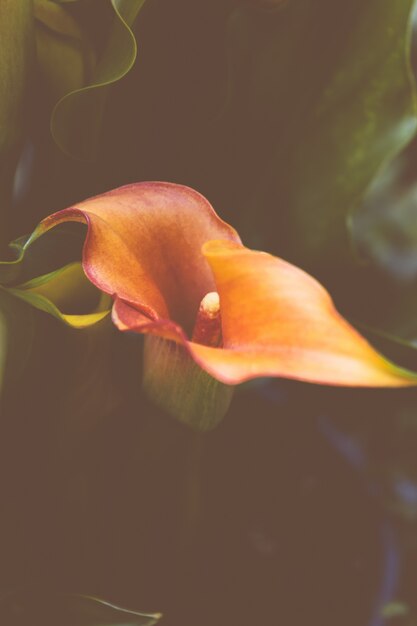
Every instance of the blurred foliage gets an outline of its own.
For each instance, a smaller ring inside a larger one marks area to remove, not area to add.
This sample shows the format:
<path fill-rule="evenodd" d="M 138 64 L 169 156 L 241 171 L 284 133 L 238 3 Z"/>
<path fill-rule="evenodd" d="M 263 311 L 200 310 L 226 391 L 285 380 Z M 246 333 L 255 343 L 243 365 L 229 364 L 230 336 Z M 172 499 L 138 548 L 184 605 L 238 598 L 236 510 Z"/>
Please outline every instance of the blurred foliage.
<path fill-rule="evenodd" d="M 236 136 L 244 136 L 250 149 L 245 151 L 243 171 L 250 179 L 249 197 L 243 206 L 248 212 L 249 233 L 256 232 L 262 219 L 262 235 L 269 234 L 268 245 L 308 266 L 341 261 L 347 253 L 347 219 L 382 164 L 407 143 L 415 133 L 417 120 L 414 89 L 406 51 L 410 44 L 408 24 L 413 3 L 351 2 L 342 6 L 330 1 L 316 3 L 307 0 L 290 3 L 275 14 L 263 13 L 251 8 L 238 9 L 232 16 L 230 24 L 231 66 L 231 85 L 226 119 Z M 279 223 L 284 234 L 280 238 Z"/>
<path fill-rule="evenodd" d="M 25 304 L 17 302 L 15 298 L 6 291 L 0 288 L 0 395 L 6 386 L 21 376 L 24 370 L 31 352 L 34 339 L 35 327 L 33 310 Z"/>
<path fill-rule="evenodd" d="M 75 328 L 84 328 L 99 322 L 110 313 L 111 303 L 110 298 L 105 294 L 99 295 L 85 275 L 80 262 L 75 262 L 48 274 L 36 278 L 15 288 L 9 288 L 8 292 L 29 303 L 36 308 L 46 312 Z M 68 307 L 73 308 L 78 299 L 88 303 L 87 312 L 82 314 L 76 313 L 65 313 Z"/>
<path fill-rule="evenodd" d="M 229 156 L 236 191 L 232 201 L 244 211 L 240 221 L 247 239 L 260 247 L 266 247 L 312 271 L 329 287 L 341 309 L 355 322 L 373 327 L 370 338 L 399 358 L 400 363 L 416 366 L 414 346 L 416 310 L 415 283 L 411 280 L 415 242 L 413 235 L 413 149 L 403 167 L 409 190 L 405 193 L 403 180 L 393 184 L 394 170 L 399 168 L 399 160 L 389 165 L 391 158 L 413 138 L 416 126 L 415 90 L 409 59 L 413 2 L 392 4 L 355 2 L 343 7 L 329 2 L 314 4 L 307 1 L 289 3 L 272 12 L 245 5 L 234 10 L 229 21 L 230 81 L 227 102 L 223 113 L 224 133 L 229 139 Z M 384 244 L 383 233 L 390 231 L 390 244 Z M 377 181 L 369 193 L 368 188 L 377 175 Z"/>
<path fill-rule="evenodd" d="M 62 150 L 72 156 L 83 159 L 92 159 L 96 154 L 101 129 L 108 86 L 118 81 L 131 69 L 136 57 L 136 41 L 130 28 L 146 0 L 112 0 L 108 3 L 98 2 L 79 2 L 69 6 L 54 6 L 55 11 L 63 18 L 53 22 L 51 30 L 58 30 L 59 37 L 52 40 L 42 35 L 42 28 L 38 37 L 38 57 L 41 65 L 56 96 L 62 96 L 53 110 L 51 122 L 51 131 L 55 140 Z M 97 31 L 103 29 L 105 33 L 105 38 L 101 37 L 99 50 L 95 51 L 84 42 L 81 29 L 71 15 L 71 8 L 81 24 L 90 23 L 90 29 Z M 49 27 L 48 16 L 43 20 L 43 12 L 36 15 L 43 25 Z M 51 0 L 42 0 L 42 6 L 46 3 L 51 5 Z M 73 40 L 68 43 L 68 38 Z"/>
<path fill-rule="evenodd" d="M 25 105 L 29 86 L 28 79 L 33 53 L 33 27 L 31 17 L 31 0 L 24 0 L 18 3 L 7 0 L 0 5 L 0 22 L 1 26 L 0 33 L 1 46 L 0 65 L 0 84 L 1 88 L 0 109 L 0 168 L 4 169 L 5 165 L 4 155 L 14 148 L 17 140 L 22 140 L 25 129 L 24 118 Z"/>
<path fill-rule="evenodd" d="M 398 602 L 392 602 L 384 607 L 382 611 L 382 616 L 388 619 L 401 616 L 406 616 L 408 613 L 408 608 L 405 604 Z"/>
<path fill-rule="evenodd" d="M 0 587 L 38 584 L 60 589 L 80 589 L 117 599 L 120 604 L 157 607 L 167 613 L 166 624 L 266 624 L 278 608 L 284 624 L 298 626 L 320 614 L 322 625 L 368 624 L 384 567 L 380 535 L 381 517 L 386 516 L 399 532 L 403 571 L 398 597 L 405 598 L 411 624 L 415 617 L 417 486 L 417 399 L 415 391 L 314 390 L 304 385 L 276 385 L 282 400 L 277 406 L 260 393 L 263 382 L 239 393 L 226 422 L 206 437 L 207 449 L 202 456 L 201 514 L 194 544 L 180 551 L 190 467 L 191 433 L 150 404 L 139 392 L 142 340 L 116 332 L 107 316 L 99 319 L 109 306 L 81 275 L 80 262 L 84 231 L 79 228 L 58 228 L 27 247 L 27 235 L 41 218 L 80 199 L 135 180 L 168 180 L 193 186 L 209 198 L 218 212 L 241 232 L 249 245 L 266 248 L 314 272 L 331 290 L 339 307 L 366 331 L 373 342 L 397 361 L 417 370 L 416 142 L 394 159 L 416 130 L 415 94 L 409 64 L 411 0 L 398 2 L 309 0 L 151 0 L 35 0 L 32 15 L 29 2 L 0 1 L 0 181 L 1 243 L 14 239 L 0 265 L 0 369 L 1 378 L 0 497 L 2 502 Z M 339 457 L 326 420 L 342 435 L 356 472 Z M 60 323 L 60 316 L 93 316 L 97 324 L 78 330 Z M 31 620 L 46 600 L 40 592 L 31 599 Z"/>
<path fill-rule="evenodd" d="M 17 3 L 12 0 L 2 1 L 0 8 L 0 124 L 0 250 L 7 241 L 10 235 L 7 212 L 11 211 L 12 202 L 11 198 L 13 177 L 19 153 L 27 131 L 28 98 L 31 90 L 31 84 L 29 79 L 31 74 L 34 45 L 33 24 L 31 18 L 31 0 L 23 0 Z"/>
<path fill-rule="evenodd" d="M 76 19 L 65 8 L 50 0 L 35 0 L 34 7 L 34 14 L 36 22 L 36 44 L 37 58 L 40 68 L 40 73 L 51 97 L 51 102 L 56 102 L 68 93 L 82 87 L 88 81 L 96 61 L 94 50 Z"/>
<path fill-rule="evenodd" d="M 33 136 L 37 134 L 49 161 L 49 173 L 53 171 L 53 162 L 56 157 L 51 141 L 49 127 L 53 138 L 64 152 L 79 159 L 91 159 L 96 154 L 109 85 L 119 80 L 129 71 L 136 57 L 136 41 L 130 28 L 145 0 L 79 0 L 61 4 L 53 0 L 26 0 L 22 2 L 2 2 L 0 17 L 2 28 L 0 32 L 0 84 L 2 96 L 0 100 L 0 250 L 12 237 L 21 235 L 28 227 L 18 216 L 17 196 L 22 194 L 22 185 L 28 187 L 27 166 L 25 175 L 19 175 L 19 169 L 12 186 L 17 160 L 24 144 L 26 152 L 31 151 Z M 67 167 L 62 157 L 58 157 L 62 166 Z"/>
<path fill-rule="evenodd" d="M 0 616 L 8 626 L 25 626 L 29 623 L 61 626 L 97 626 L 153 626 L 159 621 L 160 615 L 148 615 L 122 609 L 101 600 L 84 596 L 68 595 L 40 594 L 16 592 L 6 596 L 0 604 Z"/>

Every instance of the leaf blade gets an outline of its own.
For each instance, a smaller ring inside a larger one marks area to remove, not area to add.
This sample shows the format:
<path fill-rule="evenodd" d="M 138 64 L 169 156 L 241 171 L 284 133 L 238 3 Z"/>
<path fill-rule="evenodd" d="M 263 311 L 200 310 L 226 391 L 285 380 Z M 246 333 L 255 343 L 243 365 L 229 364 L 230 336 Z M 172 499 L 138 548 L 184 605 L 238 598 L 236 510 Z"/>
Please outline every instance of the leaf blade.
<path fill-rule="evenodd" d="M 58 146 L 68 155 L 83 160 L 93 160 L 96 152 L 104 110 L 106 96 L 108 87 L 118 81 L 126 75 L 134 64 L 137 53 L 137 46 L 135 37 L 131 29 L 135 19 L 146 0 L 134 0 L 130 2 L 123 0 L 110 0 L 114 11 L 114 19 L 113 28 L 103 55 L 95 69 L 90 83 L 63 96 L 54 107 L 51 118 L 51 133 Z M 82 119 L 82 128 L 79 127 Z"/>

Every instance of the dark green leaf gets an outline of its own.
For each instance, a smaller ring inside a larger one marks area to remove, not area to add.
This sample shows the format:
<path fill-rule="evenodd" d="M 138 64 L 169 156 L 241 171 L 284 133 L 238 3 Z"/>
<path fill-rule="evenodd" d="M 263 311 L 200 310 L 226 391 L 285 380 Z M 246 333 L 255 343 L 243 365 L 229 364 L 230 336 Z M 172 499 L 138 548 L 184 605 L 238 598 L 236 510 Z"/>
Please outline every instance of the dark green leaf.
<path fill-rule="evenodd" d="M 412 370 L 417 371 L 417 343 L 410 340 L 405 340 L 398 336 L 384 332 L 375 328 L 366 327 L 359 325 L 360 330 L 370 340 L 374 347 L 395 363 L 405 368 Z"/>
<path fill-rule="evenodd" d="M 0 394 L 3 385 L 12 379 L 18 378 L 23 370 L 31 352 L 35 330 L 34 312 L 32 308 L 0 287 Z"/>
<path fill-rule="evenodd" d="M 49 273 L 63 266 L 80 259 L 84 237 L 83 229 L 73 225 L 65 225 L 65 227 L 54 229 L 39 241 L 28 243 L 28 236 L 21 237 L 9 245 L 9 259 L 0 261 L 0 285 L 15 285 L 32 279 L 38 276 Z"/>
<path fill-rule="evenodd" d="M 113 23 L 104 49 L 101 54 L 93 71 L 91 79 L 88 84 L 65 95 L 56 105 L 52 114 L 51 123 L 52 134 L 57 144 L 63 151 L 71 156 L 81 159 L 90 160 L 94 158 L 97 148 L 108 87 L 122 78 L 130 69 L 135 61 L 137 50 L 136 41 L 131 29 L 138 13 L 146 0 L 110 0 L 114 11 Z M 97 11 L 97 22 L 100 23 L 100 12 Z"/>
<path fill-rule="evenodd" d="M 36 34 L 37 58 L 43 83 L 54 103 L 62 97 L 75 90 L 82 88 L 88 81 L 95 62 L 95 54 L 87 36 L 76 20 L 67 9 L 50 0 L 34 0 L 34 10 L 36 21 Z"/>
<path fill-rule="evenodd" d="M 24 98 L 26 93 L 28 73 L 32 54 L 33 41 L 32 24 L 32 5 L 31 0 L 21 0 L 17 3 L 13 0 L 6 0 L 0 3 L 0 158 L 14 145 L 21 132 Z"/>
<path fill-rule="evenodd" d="M 11 0 L 3 0 L 0 4 L 0 248 L 6 245 L 10 238 L 10 220 L 8 215 L 12 202 L 13 179 L 17 162 L 20 145 L 23 140 L 28 110 L 28 92 L 31 64 L 34 53 L 33 21 L 32 16 L 32 0 L 22 0 L 18 2 Z"/>
<path fill-rule="evenodd" d="M 292 0 L 275 14 L 243 6 L 234 13 L 230 28 L 232 80 L 228 109 L 229 119 L 236 118 L 234 133 L 251 146 L 251 153 L 245 153 L 244 174 L 248 218 L 248 232 L 269 228 L 270 236 L 269 246 L 305 264 L 323 260 L 331 254 L 348 256 L 347 220 L 360 201 L 367 187 L 382 165 L 403 147 L 415 133 L 417 125 L 414 83 L 409 65 L 410 15 L 415 1 L 389 2 L 353 0 L 339 4 L 331 0 Z M 283 237 L 279 228 L 271 229 L 280 215 Z"/>

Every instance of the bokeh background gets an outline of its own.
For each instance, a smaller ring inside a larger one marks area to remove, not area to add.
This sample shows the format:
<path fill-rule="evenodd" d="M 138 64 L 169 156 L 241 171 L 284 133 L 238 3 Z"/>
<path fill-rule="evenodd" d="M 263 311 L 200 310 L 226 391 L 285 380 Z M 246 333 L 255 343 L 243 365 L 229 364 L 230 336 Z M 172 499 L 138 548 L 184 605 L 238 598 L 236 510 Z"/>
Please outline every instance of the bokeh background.
<path fill-rule="evenodd" d="M 57 592 L 87 593 L 136 610 L 164 612 L 163 626 L 283 624 L 287 626 L 415 626 L 417 622 L 417 392 L 327 389 L 285 381 L 260 381 L 241 387 L 223 424 L 203 437 L 156 410 L 140 393 L 141 339 L 117 333 L 106 320 L 88 331 L 76 331 L 2 292 L 0 335 L 7 348 L 0 365 L 3 373 L 0 449 L 0 587 L 4 593 L 23 589 L 47 599 Z M 326 284 L 340 310 L 379 348 L 400 364 L 417 369 L 417 161 L 415 88 L 411 70 L 417 67 L 413 2 L 308 0 L 221 0 L 71 1 L 35 0 L 35 10 L 13 24 L 15 45 L 27 55 L 13 67 L 11 85 L 20 85 L 4 126 L 15 130 L 1 151 L 3 260 L 14 258 L 6 243 L 30 233 L 42 218 L 81 199 L 133 181 L 165 180 L 193 186 L 209 199 L 219 214 L 237 228 L 247 245 L 265 249 L 303 267 Z M 66 226 L 43 238 L 25 257 L 18 278 L 8 276 L 4 284 L 31 279 L 80 258 L 84 229 Z M 108 73 L 119 62 L 127 71 L 86 102 L 57 102 L 79 87 L 96 84 L 99 64 Z M 87 312 L 99 296 L 95 291 L 76 288 L 62 299 L 66 312 Z M 139 52 L 132 69 L 126 60 L 132 52 L 114 8 L 139 12 L 131 24 Z M 0 0 L 0 57 L 7 58 L 10 6 Z M 50 13 L 54 3 L 67 17 Z"/>

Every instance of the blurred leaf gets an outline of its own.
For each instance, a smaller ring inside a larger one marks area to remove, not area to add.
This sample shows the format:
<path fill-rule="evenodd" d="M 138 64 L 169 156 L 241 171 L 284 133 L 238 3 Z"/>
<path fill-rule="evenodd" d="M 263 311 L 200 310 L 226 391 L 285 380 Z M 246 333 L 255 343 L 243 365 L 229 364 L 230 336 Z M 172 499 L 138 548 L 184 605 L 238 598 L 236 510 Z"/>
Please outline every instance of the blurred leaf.
<path fill-rule="evenodd" d="M 32 30 L 32 0 L 22 0 L 18 2 L 11 0 L 3 0 L 0 4 L 0 157 L 3 157 L 14 144 L 22 132 L 23 101 L 28 83 L 27 81 L 32 54 L 33 35 Z"/>
<path fill-rule="evenodd" d="M 113 363 L 117 350 L 114 327 L 108 319 L 111 306 L 111 299 L 94 287 L 86 277 L 79 261 L 70 263 L 41 275 L 33 277 L 33 271 L 54 267 L 65 260 L 80 256 L 80 229 L 63 229 L 59 235 L 31 245 L 23 238 L 15 243 L 16 261 L 0 264 L 4 279 L 14 286 L 0 288 L 0 375 L 14 373 L 14 379 L 31 354 L 32 367 L 42 370 L 47 379 L 52 379 L 49 372 L 50 362 L 59 362 L 63 351 L 68 370 L 60 365 L 57 391 L 60 397 L 65 399 L 65 407 L 60 410 L 62 429 L 75 435 L 76 441 L 81 431 L 87 430 L 102 417 L 112 411 L 123 398 L 121 380 L 116 380 Z M 52 330 L 54 320 L 42 319 L 36 313 L 35 309 L 45 312 L 64 323 L 66 328 Z M 45 358 L 48 349 L 44 346 L 53 331 L 56 335 L 57 353 Z M 38 323 L 36 330 L 36 349 L 31 353 L 35 332 L 34 323 L 36 319 Z M 19 278 L 30 278 L 21 284 L 15 284 Z"/>
<path fill-rule="evenodd" d="M 0 248 L 6 245 L 10 238 L 10 218 L 8 214 L 12 201 L 13 180 L 21 142 L 23 138 L 26 124 L 28 101 L 27 97 L 30 85 L 30 78 L 34 44 L 32 12 L 32 0 L 23 0 L 16 2 L 12 0 L 1 0 L 0 5 Z"/>
<path fill-rule="evenodd" d="M 48 297 L 37 295 L 39 300 L 28 298 L 17 289 L 3 292 L 10 301 L 10 318 L 6 317 L 7 326 L 5 403 L 8 414 L 24 415 L 32 412 L 46 416 L 54 416 L 54 433 L 58 436 L 57 444 L 64 453 L 70 456 L 74 446 L 78 447 L 85 436 L 125 401 L 131 384 L 136 388 L 139 380 L 138 349 L 137 343 L 119 333 L 112 323 L 107 308 L 100 312 L 100 306 L 105 306 L 104 300 L 94 307 L 98 314 L 86 313 L 70 315 L 61 312 L 53 301 L 55 296 L 58 303 L 65 305 L 66 301 L 74 307 L 87 306 L 92 296 L 89 286 L 76 284 L 74 290 L 66 295 L 59 285 L 59 272 L 57 272 L 58 285 L 52 287 L 54 279 L 38 287 L 47 289 Z M 64 275 L 78 268 L 65 268 L 63 280 L 64 284 L 75 277 Z M 23 388 L 25 392 L 23 399 L 18 396 Z M 87 291 L 87 297 L 83 298 L 83 291 Z"/>
<path fill-rule="evenodd" d="M 92 160 L 96 153 L 104 110 L 108 86 L 120 80 L 130 69 L 135 61 L 137 49 L 135 38 L 130 28 L 133 24 L 138 13 L 144 4 L 145 0 L 110 0 L 114 11 L 114 19 L 105 48 L 98 60 L 88 84 L 65 95 L 56 105 L 52 114 L 51 123 L 51 132 L 58 146 L 68 155 L 81 159 Z M 100 24 L 100 13 L 98 10 L 97 23 Z"/>
<path fill-rule="evenodd" d="M 86 596 L 76 595 L 15 592 L 5 597 L 0 607 L 0 615 L 3 623 L 9 626 L 28 626 L 32 625 L 47 626 L 153 626 L 161 619 L 161 614 L 145 614 L 123 609 L 99 599 Z"/>
<path fill-rule="evenodd" d="M 362 256 L 389 276 L 406 285 L 417 278 L 417 252 L 416 248 L 417 234 L 417 216 L 415 208 L 417 201 L 417 183 L 415 179 L 407 180 L 410 174 L 409 170 L 415 171 L 414 158 L 408 163 L 409 158 L 415 155 L 402 154 L 385 167 L 373 182 L 352 224 L 352 233 L 357 247 Z"/>
<path fill-rule="evenodd" d="M 280 247 L 280 253 L 305 264 L 328 260 L 330 254 L 338 258 L 347 257 L 349 251 L 346 222 L 380 167 L 410 140 L 417 128 L 415 91 L 409 63 L 410 33 L 410 14 L 415 1 L 389 2 L 353 0 L 345 4 L 332 1 L 293 0 L 275 13 L 244 6 L 234 12 L 230 25 L 231 61 L 231 88 L 228 106 L 229 119 L 238 116 L 233 133 L 241 135 L 252 150 L 246 154 L 243 173 L 254 187 L 251 195 L 245 184 L 246 204 L 248 232 L 270 229 L 270 247 Z M 284 227 L 272 229 L 271 224 L 276 224 L 278 213 Z"/>
<path fill-rule="evenodd" d="M 307 247 L 313 252 L 320 253 L 323 245 L 328 249 L 330 239 L 342 237 L 346 217 L 352 209 L 358 205 L 367 187 L 387 159 L 391 158 L 408 143 L 415 133 L 417 126 L 417 114 L 414 83 L 408 61 L 410 45 L 410 12 L 414 3 L 410 1 L 387 4 L 375 1 L 357 4 L 356 29 L 348 38 L 340 59 L 316 106 L 303 139 L 303 147 L 296 153 L 291 193 L 294 200 L 294 207 Z"/>
<path fill-rule="evenodd" d="M 409 610 L 408 606 L 401 602 L 391 602 L 383 607 L 381 612 L 381 616 L 387 619 L 391 619 L 392 618 L 405 616 L 409 615 Z"/>
<path fill-rule="evenodd" d="M 0 310 L 0 397 L 3 385 L 4 377 L 6 369 L 7 347 L 7 320 L 5 314 Z"/>
<path fill-rule="evenodd" d="M 51 0 L 35 0 L 34 5 L 36 24 L 37 59 L 44 79 L 49 92 L 55 102 L 70 92 L 81 88 L 87 83 L 95 61 L 93 49 L 89 44 L 87 36 L 83 32 L 75 19 L 67 10 Z"/>
<path fill-rule="evenodd" d="M 35 330 L 35 322 L 32 308 L 16 298 L 0 287 L 0 394 L 4 384 L 11 380 L 19 377 L 23 370 L 31 353 Z"/>
<path fill-rule="evenodd" d="M 417 370 L 417 343 L 383 331 L 379 329 L 368 327 L 358 324 L 359 329 L 363 332 L 371 342 L 374 347 L 395 363 L 405 368 L 409 368 L 413 370 Z"/>
<path fill-rule="evenodd" d="M 417 215 L 416 211 L 417 193 L 417 185 L 415 175 L 416 142 L 414 141 L 409 149 L 391 162 L 374 181 L 353 221 L 352 232 L 358 251 L 368 264 L 361 267 L 361 274 L 369 273 L 368 279 L 364 282 L 363 297 L 359 296 L 355 305 L 357 309 L 353 315 L 400 339 L 416 346 L 417 334 Z M 374 319 L 370 321 L 369 314 L 374 309 Z"/>

